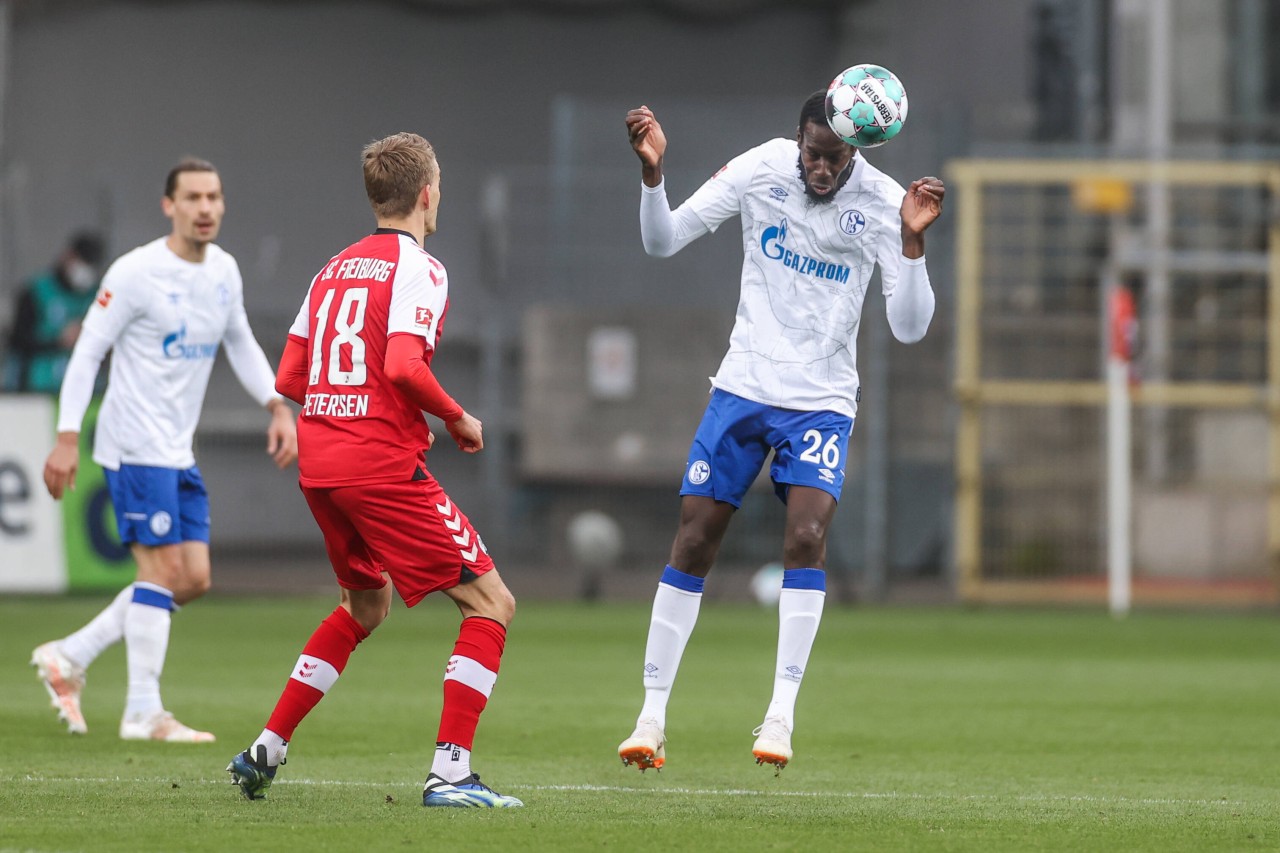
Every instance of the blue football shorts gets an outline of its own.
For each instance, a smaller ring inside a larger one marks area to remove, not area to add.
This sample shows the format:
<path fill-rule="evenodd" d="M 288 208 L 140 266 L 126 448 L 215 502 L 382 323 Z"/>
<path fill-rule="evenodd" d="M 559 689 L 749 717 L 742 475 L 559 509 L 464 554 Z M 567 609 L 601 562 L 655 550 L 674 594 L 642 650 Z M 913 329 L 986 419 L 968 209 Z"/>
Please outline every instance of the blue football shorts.
<path fill-rule="evenodd" d="M 847 451 L 854 420 L 845 415 L 829 411 L 799 411 L 760 404 L 715 388 L 690 448 L 680 495 L 706 496 L 738 506 L 759 473 L 771 449 L 774 455 L 769 472 L 778 496 L 785 503 L 789 486 L 807 486 L 824 490 L 839 500 L 844 482 Z"/>
<path fill-rule="evenodd" d="M 187 541 L 209 542 L 210 518 L 208 494 L 198 467 L 183 469 L 123 464 L 117 471 L 104 471 L 116 518 L 121 541 L 149 546 L 169 545 Z"/>

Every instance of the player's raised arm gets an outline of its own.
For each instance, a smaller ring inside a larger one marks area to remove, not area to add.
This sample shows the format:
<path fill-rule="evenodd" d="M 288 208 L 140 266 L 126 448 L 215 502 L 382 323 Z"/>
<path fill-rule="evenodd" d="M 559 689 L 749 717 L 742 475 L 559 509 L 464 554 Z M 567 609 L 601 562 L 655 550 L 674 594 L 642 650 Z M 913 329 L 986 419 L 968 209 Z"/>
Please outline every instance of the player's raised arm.
<path fill-rule="evenodd" d="M 647 187 L 658 187 L 663 180 L 662 165 L 667 143 L 662 128 L 649 107 L 643 106 L 627 112 L 626 124 L 631 145 L 642 162 L 642 180 Z"/>
<path fill-rule="evenodd" d="M 902 223 L 903 253 L 904 257 L 911 259 L 922 257 L 924 253 L 924 232 L 940 215 L 945 194 L 945 186 L 942 180 L 936 177 L 924 177 L 912 182 L 908 188 L 900 209 Z"/>
<path fill-rule="evenodd" d="M 647 105 L 628 111 L 626 122 L 629 139 L 642 164 L 642 195 L 640 213 L 642 243 L 647 254 L 656 257 L 669 257 L 699 237 L 709 232 L 708 225 L 686 204 L 673 212 L 666 195 L 662 167 L 666 144 L 665 136 L 660 125 Z"/>

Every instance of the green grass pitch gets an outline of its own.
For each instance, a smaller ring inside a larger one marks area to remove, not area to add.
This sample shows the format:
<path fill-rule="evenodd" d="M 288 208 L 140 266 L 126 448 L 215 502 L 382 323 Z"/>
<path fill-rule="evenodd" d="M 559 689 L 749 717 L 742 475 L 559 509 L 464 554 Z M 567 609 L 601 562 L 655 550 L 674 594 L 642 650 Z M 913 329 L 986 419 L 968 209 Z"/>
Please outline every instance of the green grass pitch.
<path fill-rule="evenodd" d="M 385 625 L 356 652 L 343 678 L 294 736 L 289 760 L 266 802 L 247 802 L 229 784 L 223 768 L 260 730 L 305 639 L 333 600 L 211 597 L 177 613 L 163 685 L 166 704 L 181 720 L 217 733 L 217 745 L 125 744 L 115 736 L 124 694 L 123 647 L 110 649 L 92 669 L 84 702 L 90 734 L 76 739 L 63 731 L 26 661 L 32 646 L 81 625 L 105 600 L 8 598 L 0 606 L 0 851 L 451 850 L 795 850 L 799 851 L 1280 850 L 1280 620 L 1274 615 L 1139 613 L 1120 623 L 1094 611 L 828 608 L 800 698 L 794 762 L 778 776 L 754 763 L 749 751 L 770 690 L 777 617 L 754 607 L 708 603 L 689 647 L 669 710 L 667 770 L 641 774 L 617 761 L 615 745 L 629 733 L 641 696 L 638 674 L 649 610 L 646 604 L 525 604 L 517 615 L 496 691 L 479 729 L 474 766 L 486 781 L 525 800 L 526 809 L 487 812 L 423 810 L 419 801 L 439 718 L 440 676 L 456 629 L 456 612 L 447 601 L 430 601 L 411 612 L 397 604 Z"/>

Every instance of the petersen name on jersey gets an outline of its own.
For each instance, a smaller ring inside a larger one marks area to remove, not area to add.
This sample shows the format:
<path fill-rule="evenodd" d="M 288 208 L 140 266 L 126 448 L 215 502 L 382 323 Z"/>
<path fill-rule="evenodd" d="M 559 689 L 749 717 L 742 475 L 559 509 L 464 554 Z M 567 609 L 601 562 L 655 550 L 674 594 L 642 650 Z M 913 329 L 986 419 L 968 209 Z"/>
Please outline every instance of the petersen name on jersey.
<path fill-rule="evenodd" d="M 449 302 L 446 268 L 405 232 L 381 230 L 357 242 L 330 260 L 313 280 L 289 334 L 308 349 L 309 376 L 303 410 L 298 420 L 300 482 L 305 486 L 326 487 L 408 480 L 429 445 L 429 431 L 422 412 L 389 381 L 384 369 L 388 339 L 401 332 L 425 338 L 428 364 L 440 337 Z"/>

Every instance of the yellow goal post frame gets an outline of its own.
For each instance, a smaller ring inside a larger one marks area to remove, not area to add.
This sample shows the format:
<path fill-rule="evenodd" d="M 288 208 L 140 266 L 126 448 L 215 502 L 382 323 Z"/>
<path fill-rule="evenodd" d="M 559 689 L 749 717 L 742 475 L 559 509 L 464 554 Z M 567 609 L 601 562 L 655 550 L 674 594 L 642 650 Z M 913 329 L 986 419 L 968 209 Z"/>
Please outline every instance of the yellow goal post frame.
<path fill-rule="evenodd" d="M 984 405 L 1106 405 L 1106 380 L 1088 381 L 1002 381 L 982 378 L 983 191 L 986 186 L 1067 186 L 1093 182 L 1109 192 L 1119 185 L 1150 185 L 1224 187 L 1264 187 L 1270 192 L 1267 250 L 1266 384 L 1205 382 L 1151 382 L 1132 389 L 1132 401 L 1136 406 L 1250 408 L 1266 411 L 1268 426 L 1266 557 L 1272 580 L 1271 602 L 1280 601 L 1280 163 L 1265 161 L 997 159 L 967 159 L 949 162 L 944 172 L 957 203 L 956 274 L 956 361 L 954 390 L 959 407 L 955 452 L 955 564 L 958 596 L 967 602 L 1106 602 L 1106 589 L 1082 588 L 1053 581 L 991 581 L 982 578 L 982 412 Z M 1199 599 L 1207 603 L 1238 603 L 1239 594 L 1229 590 L 1218 596 L 1202 590 Z M 1159 601 L 1158 594 L 1145 600 Z"/>

